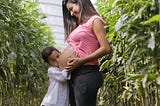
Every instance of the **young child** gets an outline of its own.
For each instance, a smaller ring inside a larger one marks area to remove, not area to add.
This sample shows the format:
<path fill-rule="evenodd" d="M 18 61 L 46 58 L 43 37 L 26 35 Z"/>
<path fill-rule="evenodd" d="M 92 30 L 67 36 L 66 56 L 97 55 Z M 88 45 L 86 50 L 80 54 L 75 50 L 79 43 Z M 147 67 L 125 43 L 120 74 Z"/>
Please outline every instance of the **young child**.
<path fill-rule="evenodd" d="M 69 91 L 67 79 L 68 81 L 70 78 L 70 76 L 66 69 L 62 70 L 59 69 L 59 65 L 58 60 L 61 53 L 55 48 L 51 46 L 49 47 L 45 47 L 47 48 L 43 49 L 42 53 L 42 57 L 44 61 L 48 64 L 49 68 L 48 69 L 48 75 L 50 84 L 49 85 L 48 90 L 40 106 L 69 106 Z"/>

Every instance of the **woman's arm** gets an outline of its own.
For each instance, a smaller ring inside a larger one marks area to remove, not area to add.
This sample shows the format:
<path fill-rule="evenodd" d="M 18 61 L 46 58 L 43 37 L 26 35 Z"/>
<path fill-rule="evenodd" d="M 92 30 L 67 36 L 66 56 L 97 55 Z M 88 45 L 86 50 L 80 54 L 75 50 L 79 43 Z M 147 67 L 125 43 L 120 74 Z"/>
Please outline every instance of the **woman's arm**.
<path fill-rule="evenodd" d="M 97 59 L 109 53 L 111 53 L 111 49 L 108 41 L 105 36 L 106 36 L 106 31 L 104 27 L 104 23 L 99 19 L 98 18 L 94 20 L 92 30 L 93 32 L 96 36 L 99 42 L 100 46 L 101 47 L 94 52 L 83 59 L 83 60 L 85 63 L 91 61 L 95 59 Z"/>

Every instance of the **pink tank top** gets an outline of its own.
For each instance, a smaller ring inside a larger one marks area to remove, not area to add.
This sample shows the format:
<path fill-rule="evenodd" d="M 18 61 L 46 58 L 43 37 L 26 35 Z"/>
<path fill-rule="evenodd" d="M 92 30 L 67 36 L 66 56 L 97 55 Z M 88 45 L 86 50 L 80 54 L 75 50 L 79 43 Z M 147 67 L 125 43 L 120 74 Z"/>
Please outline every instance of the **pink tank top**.
<path fill-rule="evenodd" d="M 100 46 L 96 36 L 92 31 L 92 25 L 94 21 L 94 20 L 98 18 L 99 19 L 104 23 L 105 23 L 101 17 L 97 15 L 92 16 L 86 23 L 85 23 L 81 25 L 80 25 L 75 29 L 71 32 L 67 39 L 68 44 L 72 46 L 74 50 L 79 56 L 81 58 L 85 57 L 90 54 L 97 50 Z M 90 65 L 96 65 L 98 64 L 98 60 L 95 60 L 91 61 L 85 64 Z"/>

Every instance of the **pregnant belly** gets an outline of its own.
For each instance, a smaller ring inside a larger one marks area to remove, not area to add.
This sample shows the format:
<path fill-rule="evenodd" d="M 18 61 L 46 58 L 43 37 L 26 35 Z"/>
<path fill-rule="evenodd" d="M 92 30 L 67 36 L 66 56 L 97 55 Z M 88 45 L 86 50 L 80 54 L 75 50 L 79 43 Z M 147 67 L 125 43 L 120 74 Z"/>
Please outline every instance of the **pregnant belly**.
<path fill-rule="evenodd" d="M 60 69 L 64 69 L 67 65 L 67 61 L 70 56 L 74 54 L 74 51 L 72 47 L 68 45 L 62 52 L 59 58 L 59 65 Z"/>

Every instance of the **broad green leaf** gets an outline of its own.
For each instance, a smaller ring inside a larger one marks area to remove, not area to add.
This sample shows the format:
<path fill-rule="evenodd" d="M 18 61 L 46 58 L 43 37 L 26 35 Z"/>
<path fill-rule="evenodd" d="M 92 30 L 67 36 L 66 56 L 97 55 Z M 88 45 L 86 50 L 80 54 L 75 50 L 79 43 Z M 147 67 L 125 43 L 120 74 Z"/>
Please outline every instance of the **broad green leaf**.
<path fill-rule="evenodd" d="M 160 15 L 155 15 L 148 20 L 144 22 L 141 23 L 145 25 L 148 24 L 149 24 L 153 22 L 160 22 Z"/>

